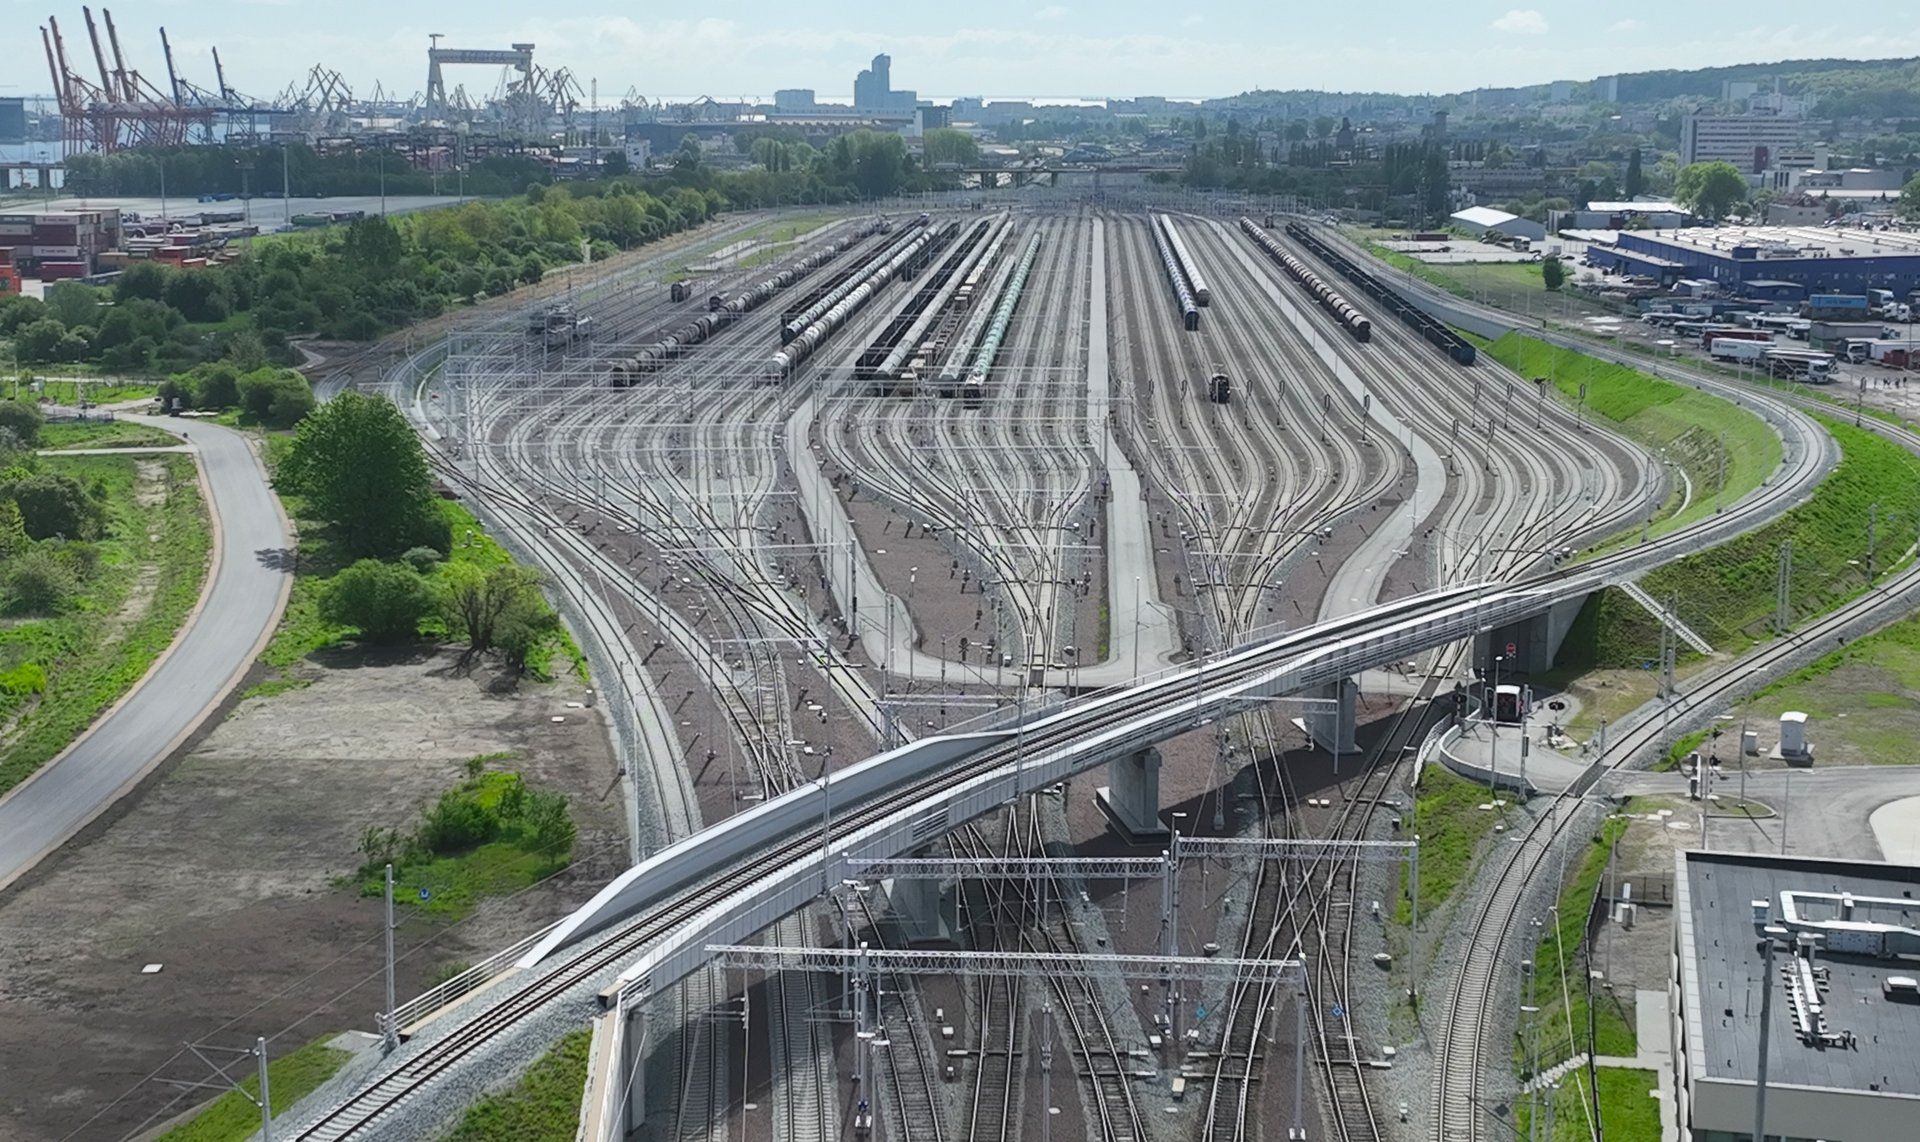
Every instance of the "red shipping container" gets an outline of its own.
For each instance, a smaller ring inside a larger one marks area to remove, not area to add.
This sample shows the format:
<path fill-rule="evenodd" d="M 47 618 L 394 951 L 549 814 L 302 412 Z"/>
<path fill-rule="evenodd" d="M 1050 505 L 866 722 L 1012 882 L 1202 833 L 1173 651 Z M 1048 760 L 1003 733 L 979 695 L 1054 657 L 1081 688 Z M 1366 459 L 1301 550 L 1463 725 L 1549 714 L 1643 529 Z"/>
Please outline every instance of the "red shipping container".
<path fill-rule="evenodd" d="M 89 268 L 85 262 L 42 262 L 39 268 L 41 280 L 51 281 L 77 279 L 86 276 Z"/>

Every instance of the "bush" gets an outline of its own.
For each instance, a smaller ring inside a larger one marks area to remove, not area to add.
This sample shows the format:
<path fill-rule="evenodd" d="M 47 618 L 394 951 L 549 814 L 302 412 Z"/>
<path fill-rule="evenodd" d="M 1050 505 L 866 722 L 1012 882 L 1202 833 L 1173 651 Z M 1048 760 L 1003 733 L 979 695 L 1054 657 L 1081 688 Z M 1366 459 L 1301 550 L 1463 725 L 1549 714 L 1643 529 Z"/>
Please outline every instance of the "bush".
<path fill-rule="evenodd" d="M 302 375 L 292 369 L 257 369 L 238 379 L 239 404 L 244 414 L 255 422 L 275 428 L 290 428 L 304 418 L 316 406 L 310 384 Z"/>
<path fill-rule="evenodd" d="M 30 473 L 0 484 L 0 497 L 17 505 L 25 535 L 37 540 L 61 537 L 73 540 L 91 540 L 99 537 L 105 528 L 106 514 L 105 505 L 72 477 L 57 473 Z"/>
<path fill-rule="evenodd" d="M 37 446 L 44 418 L 35 405 L 15 399 L 11 400 L 0 400 L 0 428 L 11 431 L 20 444 L 29 447 Z"/>
<path fill-rule="evenodd" d="M 76 593 L 78 585 L 75 575 L 66 563 L 47 550 L 35 548 L 29 550 L 9 562 L 0 574 L 0 581 L 4 586 L 4 610 L 11 615 L 35 614 L 48 615 L 58 613 Z"/>
<path fill-rule="evenodd" d="M 400 557 L 400 561 L 410 567 L 416 572 L 424 575 L 429 572 L 442 561 L 443 555 L 432 547 L 420 546 L 405 551 Z"/>
<path fill-rule="evenodd" d="M 435 854 L 443 854 L 471 849 L 494 839 L 500 833 L 501 821 L 498 811 L 483 804 L 467 786 L 444 794 L 427 814 L 418 835 L 418 842 L 425 851 Z"/>
<path fill-rule="evenodd" d="M 327 584 L 321 598 L 321 616 L 331 623 L 356 627 L 364 639 L 371 642 L 403 641 L 417 636 L 419 623 L 433 608 L 434 596 L 427 583 L 408 567 L 365 558 L 344 569 Z"/>

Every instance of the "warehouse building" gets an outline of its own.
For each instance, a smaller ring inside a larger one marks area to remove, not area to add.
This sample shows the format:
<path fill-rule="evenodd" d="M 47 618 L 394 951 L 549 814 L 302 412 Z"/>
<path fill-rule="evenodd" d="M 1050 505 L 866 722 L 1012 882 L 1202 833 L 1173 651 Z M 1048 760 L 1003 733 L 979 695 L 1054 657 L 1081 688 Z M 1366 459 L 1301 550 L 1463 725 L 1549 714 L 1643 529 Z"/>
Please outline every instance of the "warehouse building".
<path fill-rule="evenodd" d="M 1765 1136 L 1788 1142 L 1911 1142 L 1920 1116 L 1920 1067 L 1915 1067 L 1913 1046 L 1920 1040 L 1920 926 L 1920 868 L 1871 862 L 1786 858 L 1756 854 L 1685 852 L 1677 857 L 1673 958 L 1669 982 L 1680 1135 L 1696 1142 L 1749 1142 L 1753 1138 L 1762 1048 L 1766 1059 Z"/>
<path fill-rule="evenodd" d="M 1546 228 L 1540 223 L 1489 207 L 1475 206 L 1451 214 L 1451 222 L 1472 235 L 1479 236 L 1492 232 L 1509 238 L 1542 239 L 1546 236 Z"/>
<path fill-rule="evenodd" d="M 1889 289 L 1902 298 L 1920 286 L 1920 234 L 1900 231 L 1786 226 L 1692 228 L 1667 231 L 1622 231 L 1612 245 L 1589 247 L 1588 258 L 1604 269 L 1652 277 L 1667 285 L 1683 278 L 1713 280 L 1729 293 L 1743 293 L 1752 281 L 1792 282 L 1810 293 L 1856 293 L 1871 289 Z"/>

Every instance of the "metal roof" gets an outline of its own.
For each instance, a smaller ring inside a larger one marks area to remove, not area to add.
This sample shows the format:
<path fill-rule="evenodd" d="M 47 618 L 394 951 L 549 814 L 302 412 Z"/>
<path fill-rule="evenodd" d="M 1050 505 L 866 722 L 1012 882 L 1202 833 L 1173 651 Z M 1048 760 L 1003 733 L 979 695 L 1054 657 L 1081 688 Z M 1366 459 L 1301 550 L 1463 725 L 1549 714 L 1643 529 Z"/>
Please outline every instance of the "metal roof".
<path fill-rule="evenodd" d="M 1457 211 L 1450 216 L 1453 220 L 1475 225 L 1491 228 L 1513 221 L 1520 220 L 1519 216 L 1490 207 L 1476 206 Z"/>

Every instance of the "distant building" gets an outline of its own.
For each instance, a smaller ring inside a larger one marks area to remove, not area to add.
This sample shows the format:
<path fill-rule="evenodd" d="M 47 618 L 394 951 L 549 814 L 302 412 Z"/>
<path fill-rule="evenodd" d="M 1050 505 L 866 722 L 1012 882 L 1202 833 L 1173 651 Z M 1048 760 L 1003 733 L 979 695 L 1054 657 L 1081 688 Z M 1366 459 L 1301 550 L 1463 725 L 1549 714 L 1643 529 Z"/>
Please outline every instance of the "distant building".
<path fill-rule="evenodd" d="M 869 68 L 860 72 L 854 83 L 854 110 L 861 112 L 883 114 L 891 117 L 912 118 L 918 101 L 916 92 L 909 90 L 896 91 L 891 88 L 890 57 L 883 53 L 874 57 Z"/>
<path fill-rule="evenodd" d="M 811 113 L 818 106 L 815 91 L 811 89 L 784 89 L 774 92 L 774 105 L 776 110 L 783 113 Z"/>
<path fill-rule="evenodd" d="M 1808 128 L 1805 120 L 1768 114 L 1741 114 L 1737 115 L 1693 114 L 1682 119 L 1680 165 L 1685 166 L 1698 162 L 1727 161 L 1748 175 L 1760 174 L 1775 166 L 1775 155 L 1800 147 Z"/>
<path fill-rule="evenodd" d="M 929 130 L 951 127 L 953 120 L 949 108 L 926 104 L 916 107 L 916 125 L 920 133 Z"/>
<path fill-rule="evenodd" d="M 1584 209 L 1550 212 L 1548 228 L 1556 234 L 1566 229 L 1599 230 L 1622 230 L 1634 225 L 1648 229 L 1672 229 L 1687 225 L 1693 220 L 1690 211 L 1671 202 L 1645 201 L 1617 202 L 1593 201 Z"/>
<path fill-rule="evenodd" d="M 1844 228 L 1720 226 L 1663 231 L 1622 231 L 1615 246 L 1590 246 L 1588 256 L 1601 266 L 1669 281 L 1685 278 L 1712 280 L 1729 293 L 1739 293 L 1744 284 L 1756 280 L 1793 282 L 1813 293 L 1861 293 L 1870 288 L 1889 289 L 1901 297 L 1920 286 L 1920 233 Z"/>
<path fill-rule="evenodd" d="M 18 144 L 26 141 L 26 116 L 24 99 L 17 97 L 0 98 L 0 144 Z"/>
<path fill-rule="evenodd" d="M 1905 1142 L 1915 1137 L 1914 1108 L 1920 1101 L 1920 1070 L 1913 1067 L 1912 1045 L 1920 1040 L 1920 967 L 1919 868 L 1894 864 L 1693 851 L 1676 856 L 1670 1015 L 1679 1137 L 1708 1142 L 1747 1140 L 1753 1130 L 1762 1043 L 1765 1047 L 1767 1136 L 1835 1142 Z"/>
<path fill-rule="evenodd" d="M 1511 238 L 1542 239 L 1546 236 L 1546 228 L 1541 224 L 1504 211 L 1482 206 L 1477 206 L 1453 213 L 1450 219 L 1453 224 L 1474 235 L 1480 235 L 1492 232 Z"/>

